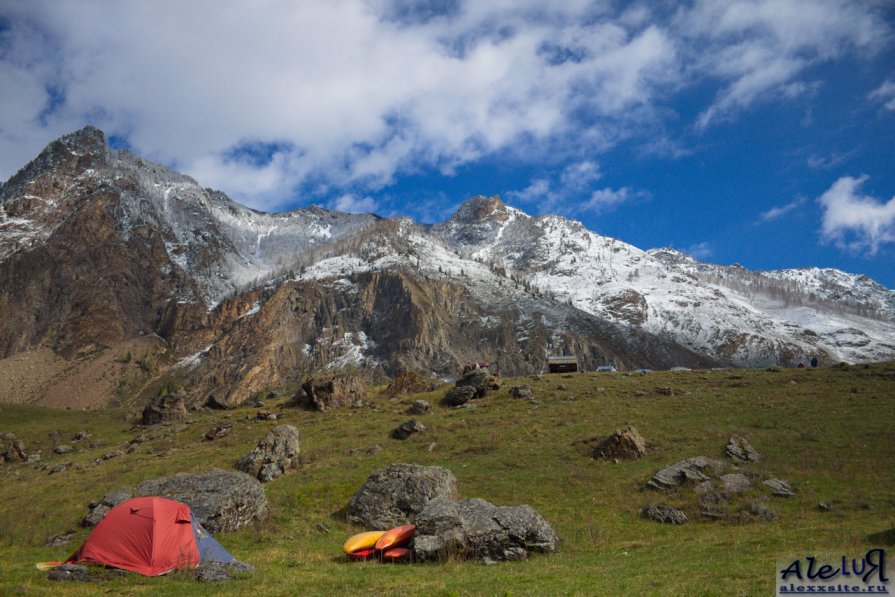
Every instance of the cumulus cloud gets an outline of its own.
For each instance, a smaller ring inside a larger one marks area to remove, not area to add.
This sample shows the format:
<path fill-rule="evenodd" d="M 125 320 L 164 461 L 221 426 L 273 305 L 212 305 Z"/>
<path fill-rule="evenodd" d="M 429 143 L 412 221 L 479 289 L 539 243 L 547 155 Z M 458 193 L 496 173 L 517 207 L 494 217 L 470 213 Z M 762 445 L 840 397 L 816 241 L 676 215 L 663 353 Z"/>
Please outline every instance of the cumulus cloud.
<path fill-rule="evenodd" d="M 811 66 L 840 57 L 849 52 L 873 53 L 883 46 L 890 30 L 872 4 L 834 0 L 735 0 L 727 2 L 698 0 L 691 10 L 681 11 L 676 21 L 684 38 L 690 40 L 692 68 L 720 81 L 722 85 L 714 101 L 698 118 L 697 125 L 703 129 L 716 121 L 731 118 L 754 103 L 783 97 L 792 98 L 817 88 L 818 82 L 797 79 Z"/>
<path fill-rule="evenodd" d="M 721 90 L 699 119 L 702 127 L 733 115 L 770 95 L 797 96 L 813 85 L 802 76 L 809 66 L 853 51 L 871 51 L 888 30 L 872 4 L 834 0 L 699 1 L 675 11 L 618 5 L 600 0 L 553 3 L 531 0 L 512 2 L 407 2 L 403 0 L 269 1 L 263 7 L 234 0 L 157 1 L 151 2 L 12 0 L 0 5 L 0 111 L 0 178 L 6 178 L 52 138 L 90 123 L 124 139 L 136 152 L 175 167 L 258 208 L 272 208 L 355 192 L 366 194 L 388 186 L 401 174 L 435 171 L 448 175 L 487 156 L 533 164 L 550 159 L 560 169 L 569 156 L 598 156 L 621 141 L 639 135 L 645 144 L 656 138 L 668 99 L 680 90 L 709 80 L 721 83 Z M 263 160 L 240 159 L 247 141 L 277 148 Z M 585 169 L 577 173 L 585 191 L 601 173 Z"/>
<path fill-rule="evenodd" d="M 768 221 L 775 220 L 798 208 L 806 202 L 805 197 L 800 197 L 787 204 L 780 206 L 776 206 L 760 214 L 759 219 L 764 222 Z"/>
<path fill-rule="evenodd" d="M 826 192 L 817 199 L 823 210 L 821 234 L 824 240 L 834 243 L 841 248 L 856 252 L 864 252 L 873 256 L 883 244 L 895 242 L 895 196 L 886 202 L 860 193 L 859 188 L 869 178 L 865 175 L 857 178 L 847 176 L 839 178 Z"/>

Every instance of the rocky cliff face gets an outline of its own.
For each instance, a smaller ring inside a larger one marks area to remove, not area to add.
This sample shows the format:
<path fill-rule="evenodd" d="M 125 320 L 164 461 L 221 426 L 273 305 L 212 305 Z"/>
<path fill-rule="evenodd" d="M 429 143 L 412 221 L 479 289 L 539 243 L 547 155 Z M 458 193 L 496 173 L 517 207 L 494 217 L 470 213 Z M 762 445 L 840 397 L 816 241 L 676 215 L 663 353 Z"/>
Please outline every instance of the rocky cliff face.
<path fill-rule="evenodd" d="M 895 358 L 895 293 L 861 277 L 828 270 L 757 272 L 699 263 L 671 250 L 645 252 L 556 216 L 531 217 L 493 197 L 473 197 L 448 222 L 425 228 L 406 218 L 388 220 L 311 208 L 268 215 L 246 208 L 180 174 L 126 152 L 109 151 L 101 132 L 89 127 L 56 141 L 0 188 L 0 313 L 0 365 L 50 351 L 69 364 L 35 371 L 36 382 L 14 388 L 17 401 L 38 400 L 88 369 L 118 383 L 104 400 L 149 397 L 163 384 L 179 384 L 192 399 L 230 406 L 324 368 L 351 368 L 387 375 L 409 368 L 451 376 L 465 360 L 496 360 L 506 374 L 540 371 L 548 353 L 574 352 L 587 369 L 610 362 L 622 368 L 686 366 L 794 364 L 816 354 L 829 361 Z M 132 355 L 130 346 L 152 347 Z"/>

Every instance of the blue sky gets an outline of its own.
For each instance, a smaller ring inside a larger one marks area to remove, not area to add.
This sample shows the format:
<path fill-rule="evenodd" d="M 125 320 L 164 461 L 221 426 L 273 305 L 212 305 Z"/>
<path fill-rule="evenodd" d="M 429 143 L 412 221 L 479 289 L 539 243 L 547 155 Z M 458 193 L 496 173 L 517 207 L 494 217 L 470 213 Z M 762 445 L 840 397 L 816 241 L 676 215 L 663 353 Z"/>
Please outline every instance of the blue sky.
<path fill-rule="evenodd" d="M 704 260 L 762 269 L 821 266 L 865 274 L 895 289 L 895 4 L 887 0 L 764 0 L 675 2 L 390 0 L 349 0 L 251 3 L 231 1 L 6 1 L 0 8 L 0 180 L 9 177 L 53 138 L 91 123 L 103 129 L 115 143 L 180 170 L 254 208 L 273 211 L 318 204 L 344 210 L 410 216 L 428 223 L 445 219 L 468 196 L 493 193 L 530 214 L 557 213 L 582 221 L 588 228 L 644 248 L 672 246 Z"/>

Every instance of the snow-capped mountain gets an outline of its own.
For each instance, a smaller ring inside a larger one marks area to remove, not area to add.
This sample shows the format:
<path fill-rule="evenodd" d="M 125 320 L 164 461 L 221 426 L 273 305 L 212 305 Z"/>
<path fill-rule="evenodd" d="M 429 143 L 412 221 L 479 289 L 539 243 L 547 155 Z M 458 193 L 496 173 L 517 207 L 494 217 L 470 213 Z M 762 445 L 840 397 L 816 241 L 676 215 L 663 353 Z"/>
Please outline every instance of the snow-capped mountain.
<path fill-rule="evenodd" d="M 795 365 L 816 356 L 823 362 L 895 359 L 895 293 L 862 276 L 818 269 L 751 272 L 741 267 L 701 263 L 672 249 L 643 250 L 587 230 L 582 224 L 552 215 L 533 217 L 502 203 L 497 197 L 474 197 L 462 205 L 450 220 L 430 227 L 407 219 L 347 214 L 312 207 L 281 214 L 260 214 L 189 178 L 131 154 L 108 149 L 102 132 L 89 127 L 51 143 L 38 157 L 0 187 L 0 311 L 12 315 L 0 321 L 0 360 L 44 348 L 66 359 L 88 359 L 137 338 L 153 337 L 161 350 L 157 369 L 145 367 L 142 391 L 151 391 L 158 380 L 174 378 L 198 399 L 234 404 L 321 367 L 352 367 L 390 373 L 411 367 L 450 376 L 465 359 L 495 359 L 509 374 L 540 370 L 548 353 L 573 352 L 587 368 L 611 362 L 620 367 Z"/>

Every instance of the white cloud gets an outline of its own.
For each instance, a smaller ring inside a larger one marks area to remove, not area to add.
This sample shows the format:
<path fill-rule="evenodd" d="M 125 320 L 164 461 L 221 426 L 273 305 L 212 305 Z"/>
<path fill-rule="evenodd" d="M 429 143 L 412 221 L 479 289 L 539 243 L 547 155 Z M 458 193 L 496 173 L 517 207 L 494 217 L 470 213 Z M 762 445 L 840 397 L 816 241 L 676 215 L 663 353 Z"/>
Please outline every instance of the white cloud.
<path fill-rule="evenodd" d="M 717 78 L 723 85 L 713 104 L 703 111 L 697 121 L 699 127 L 704 128 L 719 120 L 728 119 L 757 102 L 781 98 L 791 98 L 816 89 L 819 83 L 801 81 L 796 79 L 810 67 L 825 61 L 836 59 L 850 52 L 871 53 L 881 48 L 888 36 L 889 28 L 872 3 L 849 2 L 845 0 L 735 0 L 724 2 L 698 0 L 691 10 L 682 10 L 676 20 L 682 36 L 687 39 L 692 68 L 704 75 Z"/>
<path fill-rule="evenodd" d="M 417 4 L 384 0 L 307 1 L 272 0 L 261 5 L 230 0 L 132 2 L 32 0 L 0 4 L 0 114 L 0 179 L 9 176 L 52 138 L 90 123 L 125 138 L 137 153 L 173 166 L 258 208 L 274 208 L 324 189 L 334 196 L 351 189 L 369 193 L 390 184 L 402 173 L 435 169 L 447 174 L 484 157 L 559 164 L 571 155 L 597 156 L 619 142 L 638 135 L 647 143 L 657 138 L 669 99 L 679 90 L 709 80 L 720 82 L 722 90 L 698 120 L 704 127 L 767 98 L 809 92 L 813 84 L 800 79 L 809 66 L 853 51 L 871 51 L 889 30 L 870 4 L 829 0 L 698 1 L 671 16 L 636 5 L 624 7 L 602 0 L 550 3 L 540 0 Z M 268 161 L 242 161 L 231 157 L 247 139 L 283 145 Z M 600 170 L 584 171 L 581 189 L 589 189 Z"/>
<path fill-rule="evenodd" d="M 800 197 L 787 204 L 780 206 L 776 206 L 766 211 L 761 213 L 759 217 L 761 221 L 769 221 L 777 219 L 794 210 L 804 204 L 806 200 L 804 197 Z"/>
<path fill-rule="evenodd" d="M 379 208 L 378 202 L 374 199 L 368 196 L 362 197 L 349 193 L 341 196 L 334 200 L 331 205 L 331 209 L 347 212 L 356 213 L 375 213 Z"/>
<path fill-rule="evenodd" d="M 698 260 L 705 260 L 713 255 L 714 250 L 709 242 L 700 242 L 689 247 L 683 251 L 685 253 Z"/>
<path fill-rule="evenodd" d="M 847 176 L 839 178 L 817 201 L 824 209 L 821 232 L 823 240 L 834 242 L 841 248 L 857 252 L 866 252 L 870 255 L 874 255 L 882 244 L 895 242 L 895 196 L 886 203 L 876 198 L 859 194 L 859 187 L 869 178 L 865 175 L 857 178 Z"/>
<path fill-rule="evenodd" d="M 590 198 L 581 206 L 584 210 L 596 213 L 601 213 L 613 210 L 621 204 L 631 199 L 635 195 L 626 187 L 615 189 L 608 187 L 591 192 Z"/>
<path fill-rule="evenodd" d="M 887 110 L 895 110 L 895 81 L 890 80 L 886 80 L 882 85 L 869 94 L 869 99 L 881 102 Z"/>

